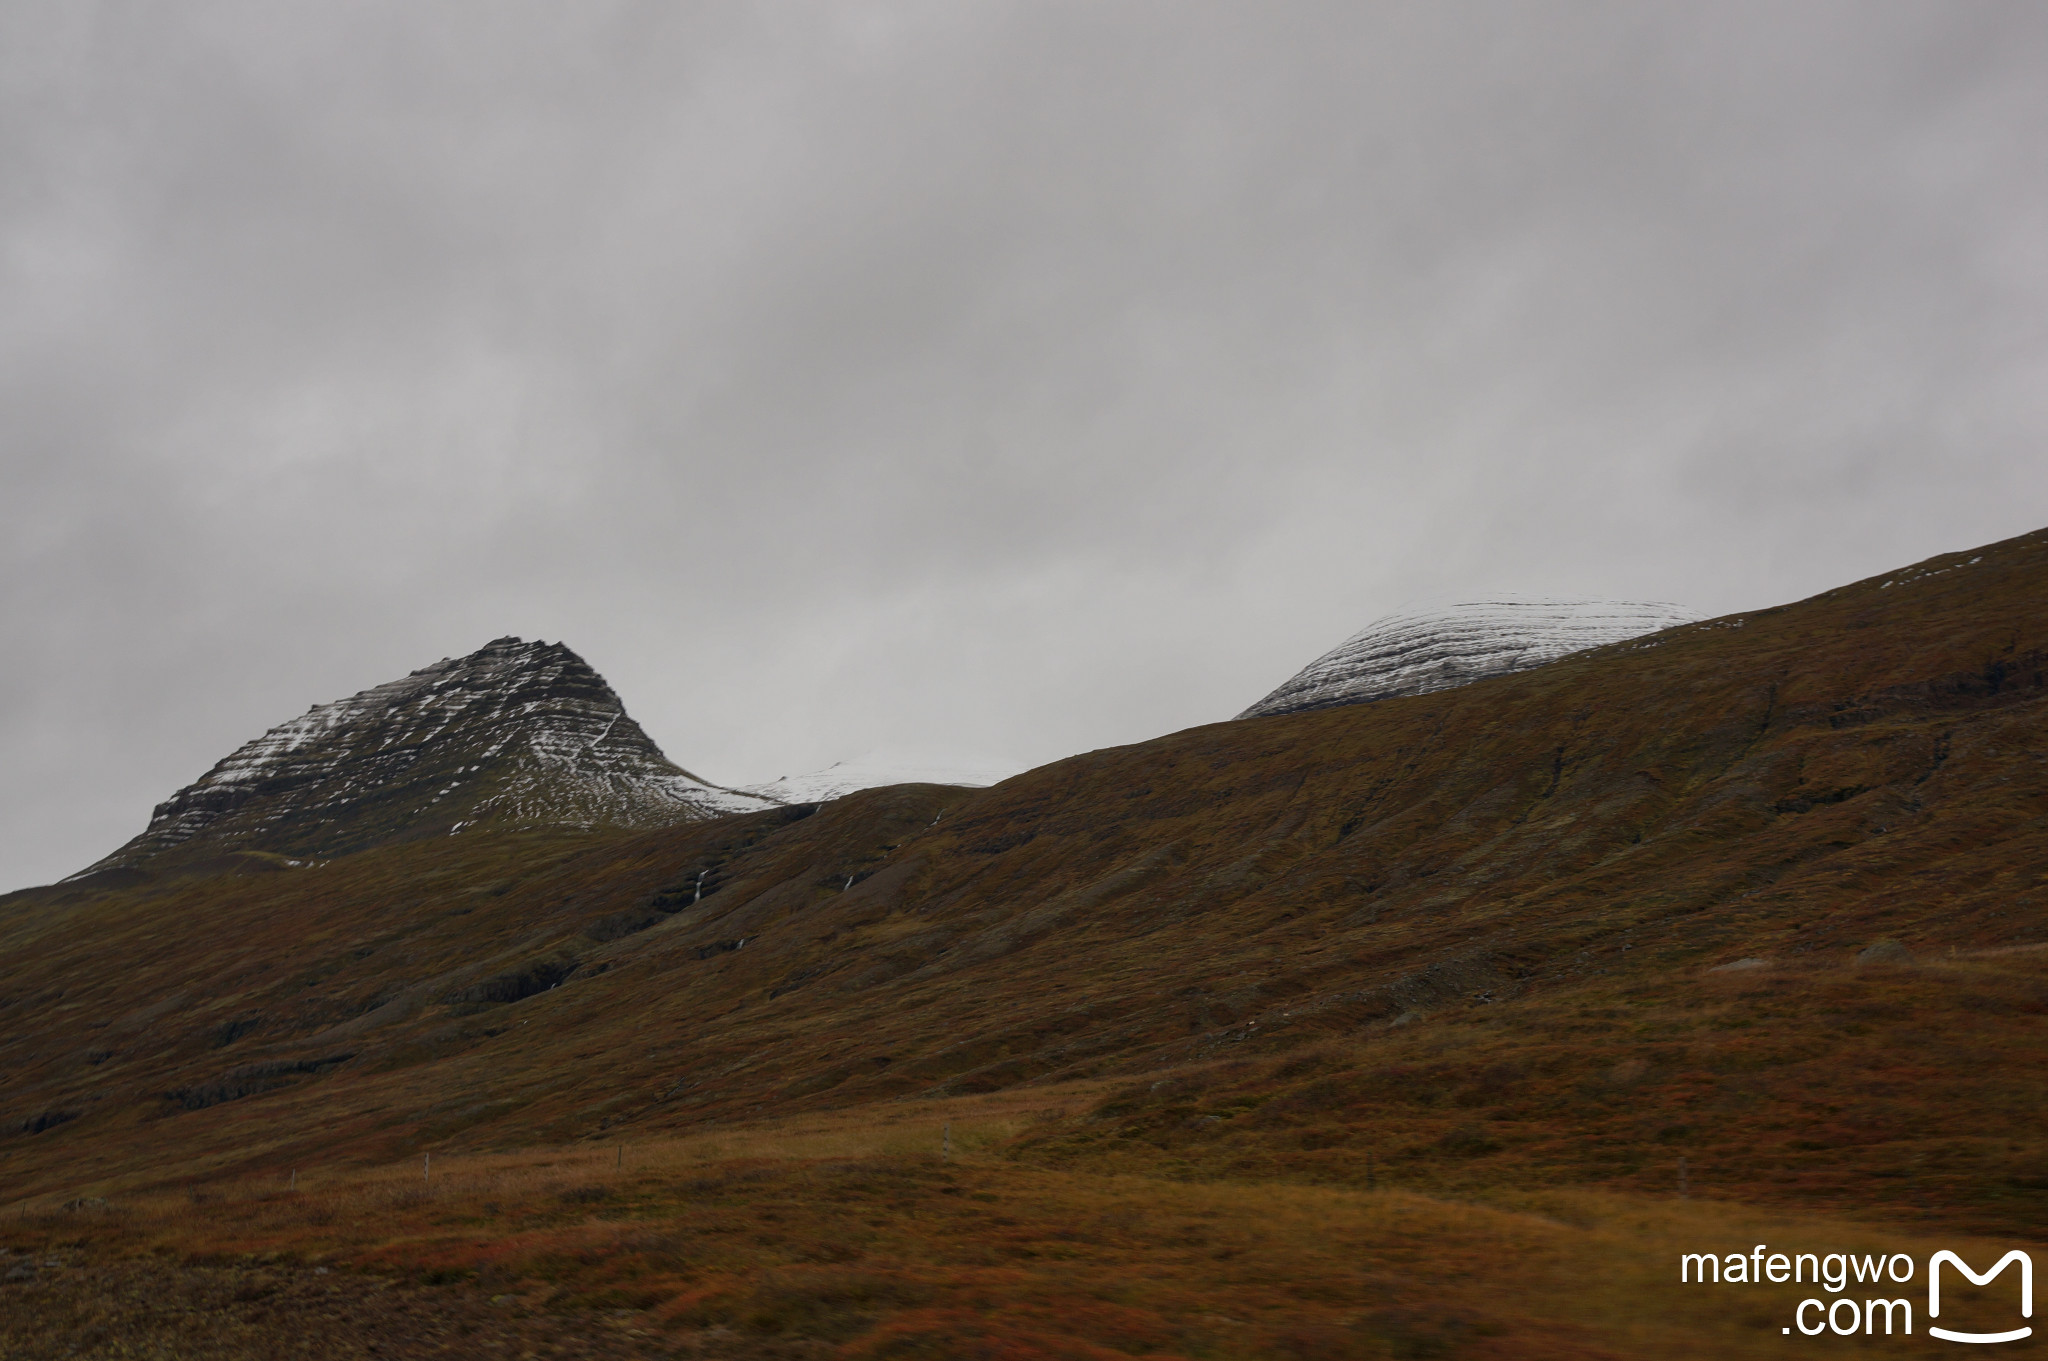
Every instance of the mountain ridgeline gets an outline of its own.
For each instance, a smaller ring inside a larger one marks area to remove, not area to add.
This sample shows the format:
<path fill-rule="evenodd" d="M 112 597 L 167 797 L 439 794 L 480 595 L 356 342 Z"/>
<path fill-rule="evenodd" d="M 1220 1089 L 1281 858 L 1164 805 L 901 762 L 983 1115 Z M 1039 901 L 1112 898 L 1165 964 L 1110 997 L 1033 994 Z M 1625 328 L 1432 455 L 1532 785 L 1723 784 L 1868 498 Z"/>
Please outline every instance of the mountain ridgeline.
<path fill-rule="evenodd" d="M 1137 1095 L 1021 1141 L 1020 1158 L 1157 1158 L 1205 1177 L 1250 1168 L 1345 1180 L 1369 1136 L 1382 1173 L 1419 1187 L 1477 1184 L 1511 1162 L 1515 1178 L 1650 1187 L 1681 1137 L 1695 1167 L 1762 1196 L 1857 1206 L 1889 1168 L 1938 1168 L 1963 1224 L 2040 1223 L 2038 980 L 2048 832 L 2048 529 L 1747 614 L 1689 623 L 1450 689 L 1224 722 L 1059 761 L 982 790 L 913 783 L 752 812 L 665 762 L 573 653 L 509 640 L 305 716 L 229 758 L 106 864 L 151 864 L 207 842 L 322 862 L 260 875 L 99 876 L 0 898 L 0 1063 L 20 1125 L 0 1132 L 12 1186 L 55 1191 L 90 1155 L 113 1167 L 235 1157 L 257 1127 L 266 1162 L 604 1137 L 789 1111 L 1118 1077 Z M 1982 1146 L 1936 1148 L 1924 1112 L 1939 1109 Z M 1340 1042 L 1367 1056 L 1294 1060 Z"/>
<path fill-rule="evenodd" d="M 771 807 L 775 801 L 712 785 L 671 762 L 631 717 L 604 678 L 566 646 L 505 636 L 464 657 L 445 660 L 348 698 L 320 705 L 248 742 L 158 807 L 145 831 L 82 873 L 130 870 L 233 851 L 302 859 L 327 858 L 406 838 L 489 828 L 655 827 Z"/>
<path fill-rule="evenodd" d="M 636 723 L 606 681 L 567 646 L 507 637 L 344 699 L 320 705 L 245 744 L 156 808 L 146 830 L 75 877 L 195 863 L 236 852 L 292 861 L 332 857 L 403 839 L 497 828 L 648 828 L 832 799 L 887 783 L 940 783 L 984 788 L 1015 772 L 1002 766 L 878 761 L 843 763 L 820 773 L 736 789 L 712 785 L 671 762 Z M 1495 599 L 1385 617 L 1343 642 L 1238 717 L 1270 716 L 1433 692 L 1539 666 L 1570 654 L 1693 620 L 1676 606 L 1603 601 Z"/>

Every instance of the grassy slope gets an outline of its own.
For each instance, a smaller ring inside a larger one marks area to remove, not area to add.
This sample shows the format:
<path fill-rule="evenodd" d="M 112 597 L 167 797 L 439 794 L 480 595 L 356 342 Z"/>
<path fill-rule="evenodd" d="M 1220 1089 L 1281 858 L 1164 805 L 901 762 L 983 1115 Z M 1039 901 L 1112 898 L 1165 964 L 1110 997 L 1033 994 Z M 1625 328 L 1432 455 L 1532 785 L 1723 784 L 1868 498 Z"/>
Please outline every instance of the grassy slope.
<path fill-rule="evenodd" d="M 1378 1195 L 1449 1195 L 1526 1217 L 1503 1196 L 1610 1196 L 1620 1215 L 1667 1215 L 1681 1155 L 1698 1193 L 1683 1214 L 1831 1215 L 1926 1230 L 2027 1236 L 2043 1221 L 2041 1027 L 2048 994 L 2038 943 L 2048 801 L 2042 672 L 2048 653 L 2048 534 L 2037 534 L 1741 618 L 1713 622 L 1441 695 L 1211 727 L 1061 762 L 981 793 L 918 786 L 868 792 L 794 821 L 779 813 L 636 836 L 455 838 L 358 855 L 315 869 L 164 878 L 116 891 L 37 891 L 0 902 L 0 1048 L 12 1121 L 79 1117 L 0 1139 L 0 1195 L 137 1197 L 172 1183 L 271 1176 L 279 1169 L 620 1137 L 835 1109 L 872 1125 L 902 1099 L 1074 1091 L 1066 1117 L 1031 1124 L 978 1164 L 999 1196 L 1094 1203 L 1115 1176 L 1164 1205 L 1239 1181 L 1369 1221 Z M 1546 1328 L 1541 1280 L 1504 1277 L 1480 1299 L 1527 1355 Z M 1347 1295 L 1323 1355 L 1399 1354 L 1404 1343 Z M 1082 1328 L 1092 1345 L 1214 1354 L 1289 1355 L 1275 1333 L 1124 1345 Z M 1456 1254 L 1425 1255 L 1407 1318 L 1450 1320 Z M 1628 1346 L 1576 1315 L 1556 1324 L 1561 1355 Z M 1192 1290 L 1242 1291 L 1187 1259 L 1145 1269 Z M 906 1319 L 952 1295 L 926 1293 L 838 1314 Z M 1905 942 L 1916 963 L 1852 965 L 1853 951 L 1883 937 Z M 506 990 L 573 963 L 563 986 L 505 1004 Z M 771 1252 L 737 1268 L 725 1291 L 756 1289 Z M 1324 1274 L 1302 1233 L 1295 1277 Z M 821 1196 L 802 1157 L 793 1204 Z M 1180 1329 L 1193 1303 L 1146 1308 Z M 1427 1200 L 1444 1224 L 1478 1212 Z"/>

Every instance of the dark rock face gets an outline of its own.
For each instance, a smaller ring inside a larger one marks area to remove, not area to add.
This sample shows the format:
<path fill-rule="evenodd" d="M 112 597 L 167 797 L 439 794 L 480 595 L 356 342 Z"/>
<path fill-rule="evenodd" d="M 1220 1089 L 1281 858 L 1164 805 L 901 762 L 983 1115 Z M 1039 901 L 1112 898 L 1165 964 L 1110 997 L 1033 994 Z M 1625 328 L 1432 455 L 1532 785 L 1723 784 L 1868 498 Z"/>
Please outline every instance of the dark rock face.
<path fill-rule="evenodd" d="M 1442 609 L 1404 611 L 1379 619 L 1315 661 L 1256 704 L 1236 716 L 1240 719 L 1313 710 L 1400 696 L 1429 693 L 1532 668 L 1585 649 L 1615 643 L 1695 620 L 1699 617 L 1674 604 L 1498 597 L 1450 605 Z"/>
<path fill-rule="evenodd" d="M 711 785 L 670 762 L 632 719 L 604 679 L 566 646 L 506 638 L 342 700 L 318 706 L 243 746 L 157 808 L 147 830 L 84 873 L 139 866 L 163 856 L 248 850 L 316 859 L 410 836 L 454 834 L 478 826 L 659 826 L 775 806 L 773 802 Z"/>

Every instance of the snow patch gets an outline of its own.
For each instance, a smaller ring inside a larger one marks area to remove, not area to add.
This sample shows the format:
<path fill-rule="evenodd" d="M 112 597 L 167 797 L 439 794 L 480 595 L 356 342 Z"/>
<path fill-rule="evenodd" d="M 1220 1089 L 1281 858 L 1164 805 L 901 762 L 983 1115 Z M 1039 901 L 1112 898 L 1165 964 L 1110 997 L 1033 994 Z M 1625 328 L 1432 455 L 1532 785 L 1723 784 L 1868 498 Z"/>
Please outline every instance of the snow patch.
<path fill-rule="evenodd" d="M 913 782 L 978 788 L 994 785 L 1028 768 L 1019 761 L 981 756 L 948 756 L 871 750 L 835 763 L 821 770 L 741 787 L 746 793 L 788 804 L 824 802 L 866 789 Z"/>

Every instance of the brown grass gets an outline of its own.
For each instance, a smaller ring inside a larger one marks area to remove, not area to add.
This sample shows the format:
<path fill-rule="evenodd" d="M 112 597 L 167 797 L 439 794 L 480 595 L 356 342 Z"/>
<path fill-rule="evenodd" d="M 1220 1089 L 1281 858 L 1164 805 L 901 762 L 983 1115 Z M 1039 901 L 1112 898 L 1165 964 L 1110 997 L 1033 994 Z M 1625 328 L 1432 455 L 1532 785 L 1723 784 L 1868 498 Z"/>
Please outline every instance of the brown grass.
<path fill-rule="evenodd" d="M 1030 1357 L 1765 1356 L 1799 1354 L 1811 1341 L 1778 1333 L 1813 1287 L 1679 1286 L 1679 1253 L 1746 1251 L 1759 1241 L 1792 1250 L 1928 1253 L 1947 1245 L 1979 1258 L 2010 1244 L 1890 1225 L 1787 1214 L 1726 1201 L 1503 1187 L 1469 1199 L 1325 1186 L 1190 1181 L 1028 1165 L 1012 1158 L 1012 1132 L 1046 1119 L 1017 1093 L 867 1118 L 800 1119 L 611 1148 L 558 1148 L 446 1158 L 424 1186 L 418 1164 L 307 1171 L 290 1194 L 273 1178 L 222 1182 L 124 1199 L 101 1211 L 38 1210 L 0 1235 L 16 1253 L 65 1255 L 103 1279 L 118 1279 L 130 1263 L 180 1262 L 188 1272 L 252 1271 L 303 1282 L 315 1268 L 452 1298 L 486 1297 L 507 1321 L 601 1320 L 647 1354 L 821 1355 Z M 1906 1355 L 1928 1352 L 1924 1331 L 1893 1343 Z M 939 1131 L 951 1121 L 956 1158 L 940 1162 Z M 1037 1093 L 1081 1106 L 1096 1092 Z M 1948 1321 L 1969 1316 L 1968 1301 L 1950 1305 Z"/>

